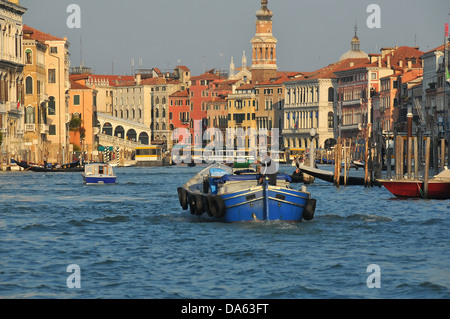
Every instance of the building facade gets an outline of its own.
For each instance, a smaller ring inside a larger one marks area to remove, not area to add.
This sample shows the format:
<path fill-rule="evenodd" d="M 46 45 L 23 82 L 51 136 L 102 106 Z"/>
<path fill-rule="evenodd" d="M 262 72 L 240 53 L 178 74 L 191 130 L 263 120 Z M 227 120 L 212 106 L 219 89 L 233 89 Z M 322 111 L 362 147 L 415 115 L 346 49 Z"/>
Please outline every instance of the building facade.
<path fill-rule="evenodd" d="M 23 37 L 24 61 L 25 64 L 24 69 L 25 88 L 24 93 L 24 145 L 27 152 L 27 160 L 34 163 L 43 163 L 45 154 L 48 153 L 48 140 L 49 126 L 47 120 L 47 110 L 48 96 L 46 92 L 46 77 L 47 73 L 45 67 L 45 55 L 47 50 L 47 46 L 33 37 L 33 33 L 24 30 Z"/>
<path fill-rule="evenodd" d="M 2 163 L 8 165 L 11 157 L 21 156 L 23 151 L 23 138 L 24 132 L 23 119 L 24 115 L 23 98 L 23 69 L 24 65 L 23 48 L 23 27 L 22 16 L 27 10 L 19 5 L 19 1 L 10 1 L 0 0 L 0 36 L 1 34 L 0 49 L 0 118 L 1 150 L 0 155 Z"/>

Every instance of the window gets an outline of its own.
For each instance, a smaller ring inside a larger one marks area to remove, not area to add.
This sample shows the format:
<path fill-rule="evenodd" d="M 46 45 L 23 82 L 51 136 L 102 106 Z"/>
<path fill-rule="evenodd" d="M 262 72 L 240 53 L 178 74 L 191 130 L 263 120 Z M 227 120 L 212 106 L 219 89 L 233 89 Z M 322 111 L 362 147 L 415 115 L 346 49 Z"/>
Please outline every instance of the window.
<path fill-rule="evenodd" d="M 49 97 L 48 108 L 48 115 L 55 115 L 56 113 L 55 101 L 55 97 L 51 96 Z"/>
<path fill-rule="evenodd" d="M 80 95 L 74 95 L 74 100 L 73 104 L 76 105 L 80 105 Z"/>
<path fill-rule="evenodd" d="M 328 115 L 328 128 L 333 128 L 334 126 L 334 116 L 333 112 L 329 112 Z"/>
<path fill-rule="evenodd" d="M 26 94 L 33 94 L 33 78 L 30 76 L 28 76 L 25 81 L 25 88 Z"/>
<path fill-rule="evenodd" d="M 331 87 L 328 90 L 328 102 L 333 102 L 334 100 L 334 89 L 335 88 Z"/>
<path fill-rule="evenodd" d="M 56 125 L 49 125 L 49 135 L 56 135 Z"/>
<path fill-rule="evenodd" d="M 48 82 L 51 83 L 56 83 L 56 70 L 54 69 L 49 69 L 48 72 Z"/>
<path fill-rule="evenodd" d="M 34 107 L 30 106 L 26 107 L 26 112 L 25 123 L 28 124 L 34 124 L 35 122 L 35 114 Z"/>
<path fill-rule="evenodd" d="M 28 48 L 25 52 L 25 63 L 27 64 L 31 64 L 33 63 L 32 58 L 32 51 L 29 49 Z"/>
<path fill-rule="evenodd" d="M 50 53 L 55 54 L 59 53 L 58 52 L 57 47 L 51 47 L 50 49 Z"/>

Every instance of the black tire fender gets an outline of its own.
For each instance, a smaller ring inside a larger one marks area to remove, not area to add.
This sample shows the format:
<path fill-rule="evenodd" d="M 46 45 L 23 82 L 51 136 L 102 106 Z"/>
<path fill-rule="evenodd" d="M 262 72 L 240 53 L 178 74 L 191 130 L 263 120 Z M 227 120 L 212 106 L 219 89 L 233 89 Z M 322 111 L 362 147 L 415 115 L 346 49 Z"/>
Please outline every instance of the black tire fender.
<path fill-rule="evenodd" d="M 225 204 L 223 199 L 219 196 L 211 196 L 210 209 L 214 217 L 219 218 L 225 216 L 226 210 Z"/>
<path fill-rule="evenodd" d="M 181 187 L 177 187 L 178 195 L 181 207 L 184 209 L 182 210 L 186 210 L 188 207 L 187 191 L 183 188 Z"/>
<path fill-rule="evenodd" d="M 303 219 L 307 220 L 312 220 L 314 216 L 316 205 L 316 199 L 310 198 L 308 199 L 307 199 L 303 213 Z"/>

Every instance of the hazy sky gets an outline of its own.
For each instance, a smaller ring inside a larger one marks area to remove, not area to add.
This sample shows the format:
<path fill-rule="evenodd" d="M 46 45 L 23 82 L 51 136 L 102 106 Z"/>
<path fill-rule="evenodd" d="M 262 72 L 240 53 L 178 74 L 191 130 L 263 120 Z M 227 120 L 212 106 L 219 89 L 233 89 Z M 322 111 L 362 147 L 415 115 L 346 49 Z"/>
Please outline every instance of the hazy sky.
<path fill-rule="evenodd" d="M 185 65 L 191 69 L 193 75 L 198 75 L 211 68 L 228 70 L 232 55 L 236 66 L 240 67 L 242 54 L 245 49 L 248 65 L 251 64 L 251 39 L 255 33 L 255 13 L 260 7 L 261 0 L 20 0 L 20 4 L 28 9 L 23 18 L 25 24 L 58 37 L 67 36 L 70 43 L 71 66 L 80 66 L 80 54 L 86 65 L 92 68 L 99 74 L 131 74 L 131 59 L 135 60 L 136 69 L 141 59 L 143 68 L 157 67 L 163 70 L 172 69 L 177 65 Z M 379 53 L 380 48 L 398 45 L 419 46 L 421 51 L 428 51 L 444 43 L 444 26 L 446 22 L 450 23 L 450 0 L 269 0 L 268 6 L 273 12 L 273 34 L 278 39 L 277 52 L 277 64 L 280 71 L 312 71 L 337 61 L 342 54 L 350 49 L 350 42 L 354 32 L 353 28 L 356 21 L 362 50 L 368 53 Z M 81 28 L 68 28 L 67 20 L 71 13 L 66 12 L 69 4 L 78 4 L 81 9 Z M 369 28 L 366 21 L 373 12 L 366 12 L 369 4 L 377 4 L 381 10 L 381 28 Z"/>

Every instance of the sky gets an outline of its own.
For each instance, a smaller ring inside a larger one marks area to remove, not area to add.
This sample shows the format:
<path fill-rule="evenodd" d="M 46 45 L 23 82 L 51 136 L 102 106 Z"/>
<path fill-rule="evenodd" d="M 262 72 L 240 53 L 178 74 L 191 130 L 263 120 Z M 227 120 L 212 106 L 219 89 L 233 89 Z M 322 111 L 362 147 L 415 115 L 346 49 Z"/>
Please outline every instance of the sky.
<path fill-rule="evenodd" d="M 28 9 L 23 18 L 24 24 L 58 37 L 69 37 L 71 66 L 79 66 L 82 61 L 97 74 L 131 74 L 133 70 L 132 59 L 135 68 L 157 68 L 170 71 L 178 65 L 186 65 L 194 76 L 213 68 L 228 71 L 232 56 L 236 67 L 240 67 L 242 55 L 246 51 L 247 65 L 251 64 L 251 39 L 255 34 L 256 11 L 261 7 L 261 0 L 20 0 L 20 5 Z M 268 7 L 273 13 L 273 34 L 277 39 L 277 64 L 279 71 L 293 71 L 304 72 L 313 71 L 338 61 L 341 55 L 350 49 L 350 42 L 354 34 L 354 24 L 358 24 L 358 36 L 361 42 L 361 50 L 367 53 L 380 53 L 381 47 L 406 46 L 418 46 L 420 50 L 426 52 L 443 44 L 445 23 L 450 23 L 450 0 L 269 0 Z M 79 28 L 71 28 L 67 21 L 74 22 L 74 11 L 67 9 L 72 3 L 80 7 Z M 379 12 L 367 9 L 372 4 L 378 5 Z"/>

